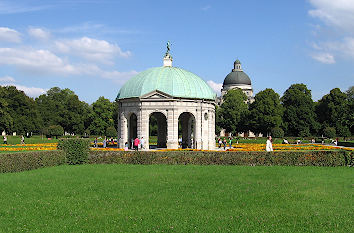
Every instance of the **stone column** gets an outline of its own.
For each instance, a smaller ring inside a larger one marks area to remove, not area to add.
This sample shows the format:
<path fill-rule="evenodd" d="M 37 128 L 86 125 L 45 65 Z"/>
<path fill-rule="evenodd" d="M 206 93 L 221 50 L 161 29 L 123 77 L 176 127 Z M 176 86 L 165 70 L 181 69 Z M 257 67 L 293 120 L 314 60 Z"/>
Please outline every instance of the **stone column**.
<path fill-rule="evenodd" d="M 201 136 L 202 138 L 202 131 L 201 133 L 202 125 L 201 118 L 200 114 L 201 112 L 199 108 L 195 113 L 195 122 L 196 120 L 195 127 L 195 139 L 196 148 L 194 149 L 201 149 L 202 143 Z"/>
<path fill-rule="evenodd" d="M 178 149 L 178 111 L 174 109 L 167 111 L 167 148 L 170 149 Z"/>
<path fill-rule="evenodd" d="M 128 138 L 128 129 L 127 120 L 124 113 L 122 111 L 120 114 L 120 120 L 118 128 L 119 132 L 119 148 L 124 148 L 125 142 L 127 142 Z"/>

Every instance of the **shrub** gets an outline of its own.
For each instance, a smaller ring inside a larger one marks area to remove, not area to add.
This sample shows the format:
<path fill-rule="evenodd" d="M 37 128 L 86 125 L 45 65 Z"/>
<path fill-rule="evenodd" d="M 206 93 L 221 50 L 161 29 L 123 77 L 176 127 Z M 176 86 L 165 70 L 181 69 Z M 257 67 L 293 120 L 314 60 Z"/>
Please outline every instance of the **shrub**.
<path fill-rule="evenodd" d="M 66 160 L 64 153 L 61 151 L 39 151 L 35 152 L 30 152 L 4 153 L 0 153 L 0 173 L 13 172 L 17 172 L 36 169 L 39 168 L 51 166 L 55 166 L 65 164 Z"/>
<path fill-rule="evenodd" d="M 331 127 L 326 127 L 323 131 L 324 136 L 330 138 L 334 138 L 336 136 L 336 132 L 335 128 Z"/>
<path fill-rule="evenodd" d="M 113 151 L 91 151 L 88 163 L 108 163 L 131 164 L 181 164 L 185 165 L 189 164 L 202 165 L 250 165 L 248 166 L 263 165 L 270 166 L 274 165 L 297 166 L 353 166 L 353 152 L 341 151 L 284 151 L 270 153 L 268 152 L 232 152 L 198 151 L 170 151 L 166 152 L 148 151 L 135 152 Z"/>
<path fill-rule="evenodd" d="M 278 127 L 274 127 L 276 128 L 271 129 L 271 133 L 272 137 L 277 138 L 283 138 L 284 136 L 284 130 Z"/>
<path fill-rule="evenodd" d="M 58 143 L 58 149 L 63 150 L 65 153 L 66 158 L 68 164 L 73 164 L 71 165 L 78 164 L 82 164 L 87 162 L 88 158 L 90 142 L 89 139 L 79 138 L 71 138 L 69 139 L 60 139 Z"/>
<path fill-rule="evenodd" d="M 47 135 L 51 137 L 55 136 L 57 138 L 58 136 L 62 136 L 64 134 L 64 130 L 62 126 L 58 125 L 52 125 L 48 127 L 47 131 Z"/>
<path fill-rule="evenodd" d="M 117 135 L 117 130 L 113 127 L 109 127 L 106 129 L 106 133 L 105 136 L 110 137 L 116 137 Z"/>

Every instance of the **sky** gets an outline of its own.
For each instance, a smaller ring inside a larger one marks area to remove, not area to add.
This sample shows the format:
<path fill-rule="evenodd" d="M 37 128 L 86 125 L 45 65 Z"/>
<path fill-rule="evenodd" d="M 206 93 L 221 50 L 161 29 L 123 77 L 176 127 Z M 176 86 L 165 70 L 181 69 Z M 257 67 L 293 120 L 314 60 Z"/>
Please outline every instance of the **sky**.
<path fill-rule="evenodd" d="M 0 0 L 0 85 L 14 85 L 31 97 L 37 97 L 53 87 L 68 88 L 74 91 L 80 99 L 91 104 L 101 96 L 114 100 L 123 84 L 130 78 L 140 72 L 152 67 L 162 66 L 167 41 L 171 41 L 171 54 L 174 58 L 173 65 L 195 73 L 203 79 L 219 94 L 225 76 L 233 69 L 233 63 L 237 58 L 241 61 L 244 72 L 250 76 L 255 94 L 267 88 L 272 88 L 281 96 L 290 85 L 303 82 L 312 92 L 313 99 L 318 100 L 332 89 L 337 87 L 344 91 L 354 84 L 354 0 L 247 0 L 181 0 L 177 1 L 155 0 L 60 0 L 56 1 L 24 0 Z"/>

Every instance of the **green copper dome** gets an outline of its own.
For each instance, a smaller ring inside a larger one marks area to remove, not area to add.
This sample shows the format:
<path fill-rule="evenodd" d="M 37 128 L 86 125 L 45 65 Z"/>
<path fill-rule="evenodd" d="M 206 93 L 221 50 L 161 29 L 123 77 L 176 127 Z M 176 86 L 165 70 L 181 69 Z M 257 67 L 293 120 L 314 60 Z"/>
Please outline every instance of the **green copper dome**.
<path fill-rule="evenodd" d="M 215 100 L 216 95 L 206 82 L 196 75 L 188 71 L 179 68 L 166 66 L 161 66 L 163 67 L 158 67 L 149 69 L 138 74 L 126 82 L 120 90 L 118 94 L 117 99 L 122 99 L 134 97 L 140 97 L 146 94 L 156 90 L 163 92 L 170 95 L 174 97 L 204 99 Z"/>

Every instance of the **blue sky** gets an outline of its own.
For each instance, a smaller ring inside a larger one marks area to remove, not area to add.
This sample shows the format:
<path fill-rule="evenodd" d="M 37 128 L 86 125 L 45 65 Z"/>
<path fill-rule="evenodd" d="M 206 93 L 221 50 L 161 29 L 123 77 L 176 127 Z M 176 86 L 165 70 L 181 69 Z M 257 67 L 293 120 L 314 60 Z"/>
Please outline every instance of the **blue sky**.
<path fill-rule="evenodd" d="M 113 0 L 39 1 L 34 0 L 20 1 L 0 1 L 0 85 L 15 85 L 32 97 L 36 97 L 52 87 L 71 88 L 81 99 L 91 104 L 101 96 L 114 100 L 121 86 L 132 76 L 151 67 L 161 66 L 168 39 L 172 42 L 171 53 L 174 58 L 173 65 L 190 71 L 200 76 L 218 92 L 225 77 L 231 70 L 236 59 L 240 59 L 244 71 L 250 76 L 255 93 L 268 88 L 272 88 L 281 95 L 293 83 L 305 83 L 312 91 L 313 99 L 317 100 L 337 86 L 343 91 L 354 85 L 354 0 L 295 0 L 270 0 L 266 1 L 256 0 L 243 1 L 220 0 L 190 1 L 130 0 L 123 1 Z"/>

